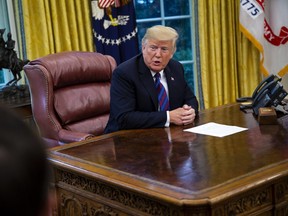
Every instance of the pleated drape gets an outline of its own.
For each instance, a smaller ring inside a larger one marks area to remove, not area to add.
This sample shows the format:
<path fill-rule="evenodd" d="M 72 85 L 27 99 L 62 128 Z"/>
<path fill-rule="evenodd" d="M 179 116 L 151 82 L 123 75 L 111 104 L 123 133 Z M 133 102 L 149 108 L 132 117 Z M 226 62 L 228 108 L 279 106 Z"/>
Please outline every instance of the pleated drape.
<path fill-rule="evenodd" d="M 91 12 L 90 1 L 74 0 L 23 0 L 22 3 L 24 24 L 26 45 L 27 58 L 31 60 L 50 54 L 59 52 L 76 50 L 81 51 L 95 51 L 94 47 L 91 23 Z"/>
<path fill-rule="evenodd" d="M 14 36 L 17 37 L 18 47 L 18 57 L 21 59 L 26 59 L 26 55 L 25 42 L 25 38 L 24 29 L 22 25 L 21 26 L 21 21 L 23 21 L 22 16 L 22 6 L 20 2 L 19 4 L 19 0 L 12 0 L 13 3 L 14 17 L 16 32 L 17 35 Z"/>
<path fill-rule="evenodd" d="M 202 88 L 205 108 L 210 108 L 228 103 L 235 102 L 237 97 L 247 96 L 251 96 L 254 90 L 262 78 L 259 67 L 259 51 L 240 33 L 239 26 L 239 1 L 215 0 L 198 0 L 199 41 L 201 68 Z"/>

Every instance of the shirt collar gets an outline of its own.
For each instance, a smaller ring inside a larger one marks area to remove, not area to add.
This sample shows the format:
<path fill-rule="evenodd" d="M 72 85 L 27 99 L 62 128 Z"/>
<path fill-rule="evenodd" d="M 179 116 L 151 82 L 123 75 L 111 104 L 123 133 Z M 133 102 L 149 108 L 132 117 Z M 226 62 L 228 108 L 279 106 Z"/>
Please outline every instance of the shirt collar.
<path fill-rule="evenodd" d="M 153 76 L 157 73 L 151 70 L 150 70 L 152 77 L 155 77 Z M 157 72 L 160 73 L 161 77 L 163 77 L 163 72 L 164 70 L 159 71 L 161 72 Z"/>

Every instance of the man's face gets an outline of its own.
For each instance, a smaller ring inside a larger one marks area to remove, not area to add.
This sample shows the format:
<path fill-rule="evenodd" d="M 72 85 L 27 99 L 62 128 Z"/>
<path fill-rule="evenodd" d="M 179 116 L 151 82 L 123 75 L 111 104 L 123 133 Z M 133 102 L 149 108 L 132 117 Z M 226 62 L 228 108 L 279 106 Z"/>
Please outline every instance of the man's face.
<path fill-rule="evenodd" d="M 173 55 L 174 54 L 173 49 L 173 42 L 171 41 L 160 41 L 152 39 L 145 41 L 147 42 L 142 44 L 142 51 L 145 63 L 149 69 L 155 72 L 158 72 L 164 69 Z"/>

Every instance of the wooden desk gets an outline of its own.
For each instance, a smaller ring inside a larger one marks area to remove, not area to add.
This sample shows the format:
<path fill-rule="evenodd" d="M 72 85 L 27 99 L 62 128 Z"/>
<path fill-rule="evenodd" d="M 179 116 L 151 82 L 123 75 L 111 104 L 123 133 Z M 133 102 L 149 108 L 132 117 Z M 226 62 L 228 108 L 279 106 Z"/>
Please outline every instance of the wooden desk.
<path fill-rule="evenodd" d="M 167 137 L 166 129 L 154 129 L 123 131 L 98 137 L 90 140 L 58 147 L 51 150 L 49 159 L 52 163 L 55 174 L 55 186 L 57 191 L 59 215 L 105 215 L 109 216 L 136 215 L 161 215 L 165 216 L 190 215 L 204 216 L 208 215 L 219 216 L 246 215 L 288 215 L 288 129 L 281 124 L 275 125 L 263 125 L 259 126 L 252 114 L 240 112 L 238 103 L 205 111 L 201 113 L 196 125 L 212 122 L 247 127 L 249 130 L 222 138 L 183 132 L 183 127 L 170 127 L 171 142 Z"/>

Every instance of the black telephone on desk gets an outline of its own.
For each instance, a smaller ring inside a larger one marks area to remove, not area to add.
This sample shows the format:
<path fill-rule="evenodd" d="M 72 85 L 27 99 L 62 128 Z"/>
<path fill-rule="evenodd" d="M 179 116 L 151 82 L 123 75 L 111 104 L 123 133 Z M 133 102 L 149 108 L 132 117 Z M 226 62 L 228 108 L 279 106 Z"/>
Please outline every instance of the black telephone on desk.
<path fill-rule="evenodd" d="M 287 93 L 283 87 L 281 83 L 281 78 L 278 77 L 274 75 L 270 75 L 261 82 L 254 91 L 251 97 L 238 98 L 236 102 L 252 102 L 248 105 L 241 105 L 240 108 L 241 110 L 249 108 L 253 110 L 254 114 L 258 115 L 259 111 L 258 111 L 260 107 L 278 106 L 287 95 Z"/>

